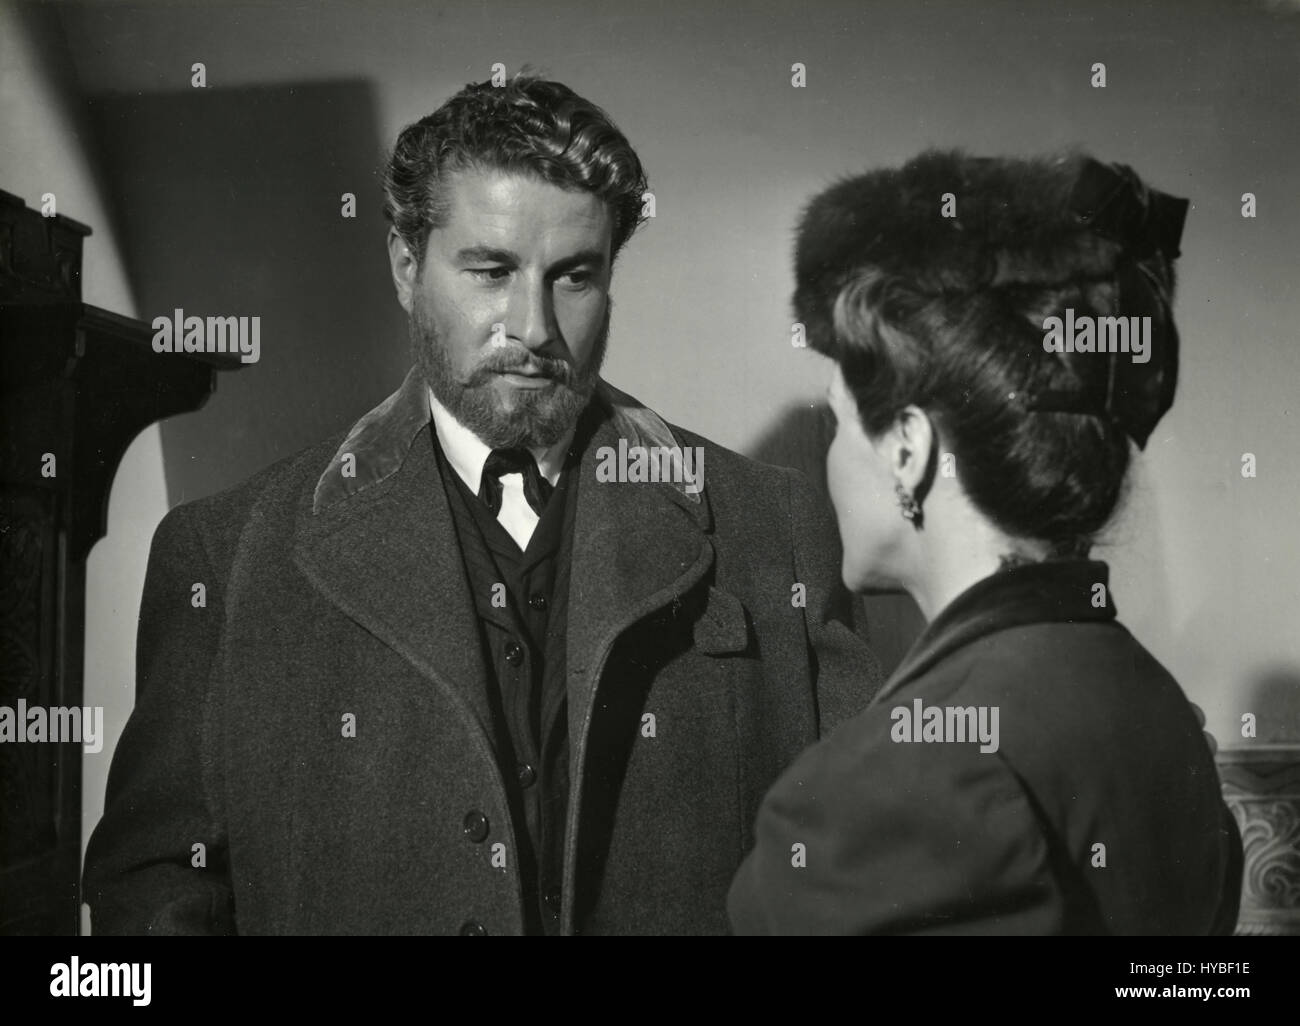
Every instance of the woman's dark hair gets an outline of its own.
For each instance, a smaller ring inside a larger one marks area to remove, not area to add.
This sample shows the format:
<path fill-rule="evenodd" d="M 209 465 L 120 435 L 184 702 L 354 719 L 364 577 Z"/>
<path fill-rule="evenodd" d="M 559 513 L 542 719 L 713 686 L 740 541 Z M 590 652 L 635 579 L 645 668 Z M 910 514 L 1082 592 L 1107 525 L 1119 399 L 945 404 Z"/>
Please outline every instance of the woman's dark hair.
<path fill-rule="evenodd" d="M 1048 542 L 1054 556 L 1084 556 L 1117 507 L 1129 464 L 1129 437 L 1141 444 L 1172 401 L 1177 365 L 1177 334 L 1170 315 L 1174 258 L 1186 203 L 1146 189 L 1128 168 L 1108 167 L 1076 155 L 1050 160 L 994 160 L 930 151 L 896 171 L 875 172 L 845 181 L 817 197 L 804 214 L 799 233 L 795 305 L 813 347 L 838 361 L 866 432 L 877 437 L 892 425 L 902 408 L 915 404 L 932 417 L 945 447 L 955 455 L 958 481 L 977 508 L 1009 535 Z M 1070 312 L 1078 319 L 1150 316 L 1151 341 L 1143 364 L 1130 352 L 1049 352 L 1045 344 L 1046 320 Z"/>

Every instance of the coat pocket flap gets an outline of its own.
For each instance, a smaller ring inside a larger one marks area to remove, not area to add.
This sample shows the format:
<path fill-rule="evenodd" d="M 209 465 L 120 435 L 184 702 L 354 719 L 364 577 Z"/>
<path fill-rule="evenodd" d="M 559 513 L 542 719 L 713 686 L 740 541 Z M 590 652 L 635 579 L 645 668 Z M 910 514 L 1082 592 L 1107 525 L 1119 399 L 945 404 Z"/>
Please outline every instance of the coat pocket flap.
<path fill-rule="evenodd" d="M 709 586 L 704 610 L 694 624 L 694 643 L 696 648 L 704 654 L 719 656 L 744 653 L 750 646 L 749 617 L 741 602 L 730 593 Z"/>

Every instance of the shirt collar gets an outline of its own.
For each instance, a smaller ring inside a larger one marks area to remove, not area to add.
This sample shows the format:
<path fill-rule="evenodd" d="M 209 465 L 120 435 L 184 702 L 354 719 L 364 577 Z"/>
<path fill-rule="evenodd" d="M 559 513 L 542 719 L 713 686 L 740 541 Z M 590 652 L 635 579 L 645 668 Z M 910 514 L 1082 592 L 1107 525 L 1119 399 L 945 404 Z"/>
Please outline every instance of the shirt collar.
<path fill-rule="evenodd" d="M 411 368 L 399 389 L 353 424 L 316 482 L 312 506 L 313 515 L 320 514 L 368 488 L 387 480 L 402 467 L 416 438 L 430 425 L 432 409 L 427 386 L 417 367 Z M 661 417 L 638 400 L 599 379 L 593 399 L 606 419 L 602 430 L 611 443 L 624 438 L 630 446 L 668 446 L 684 444 L 685 438 L 677 436 Z M 711 523 L 703 498 L 705 488 L 688 489 L 684 482 L 673 480 L 667 484 L 695 509 L 702 523 Z M 548 458 L 548 469 L 556 467 Z"/>
<path fill-rule="evenodd" d="M 479 490 L 483 468 L 492 449 L 471 430 L 464 425 L 434 396 L 432 389 L 428 389 L 429 406 L 437 435 L 447 460 L 460 478 L 476 495 Z M 572 425 L 562 438 L 549 447 L 529 447 L 542 474 L 552 485 L 556 484 L 564 465 L 564 461 L 576 430 Z"/>

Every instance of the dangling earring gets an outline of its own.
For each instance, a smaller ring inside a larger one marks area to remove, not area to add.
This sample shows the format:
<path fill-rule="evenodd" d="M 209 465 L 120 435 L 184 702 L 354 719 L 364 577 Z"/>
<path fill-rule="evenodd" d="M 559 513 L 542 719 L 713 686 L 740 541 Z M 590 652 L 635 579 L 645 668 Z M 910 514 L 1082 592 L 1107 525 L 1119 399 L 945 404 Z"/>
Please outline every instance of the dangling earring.
<path fill-rule="evenodd" d="M 922 510 L 920 505 L 904 488 L 900 482 L 896 482 L 895 490 L 897 498 L 903 517 L 917 527 L 921 527 L 922 515 Z"/>

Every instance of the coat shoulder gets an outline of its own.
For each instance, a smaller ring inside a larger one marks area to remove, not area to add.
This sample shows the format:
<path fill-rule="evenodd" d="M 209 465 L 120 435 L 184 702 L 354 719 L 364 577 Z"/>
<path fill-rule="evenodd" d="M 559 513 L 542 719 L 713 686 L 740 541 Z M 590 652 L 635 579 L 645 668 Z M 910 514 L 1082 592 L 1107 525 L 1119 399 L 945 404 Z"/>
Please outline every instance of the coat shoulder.
<path fill-rule="evenodd" d="M 748 518 L 807 516 L 809 508 L 815 508 L 821 514 L 826 514 L 825 499 L 816 492 L 807 475 L 794 468 L 761 462 L 719 444 L 691 430 L 672 423 L 669 428 L 686 446 L 701 447 L 705 456 L 705 488 L 713 503 L 725 513 L 739 508 Z"/>
<path fill-rule="evenodd" d="M 687 445 L 703 447 L 707 459 L 713 460 L 716 467 L 730 479 L 749 484 L 766 482 L 771 485 L 783 482 L 792 476 L 804 477 L 800 472 L 791 468 L 761 462 L 720 444 L 696 432 L 676 424 L 669 424 L 670 430 Z"/>
<path fill-rule="evenodd" d="M 1127 721 L 1171 741 L 1170 728 L 1198 748 L 1203 746 L 1197 724 L 1181 688 L 1170 672 L 1117 621 L 1086 623 L 1036 623 L 987 634 L 936 668 L 930 686 L 940 690 L 955 683 L 954 700 L 966 703 L 998 705 L 1026 725 L 1024 729 L 1032 751 L 1042 750 L 1042 739 L 1060 737 L 1063 742 L 1100 743 L 1107 737 L 1114 738 L 1120 721 Z"/>
<path fill-rule="evenodd" d="M 252 522 L 271 530 L 289 526 L 301 512 L 309 512 L 316 483 L 347 434 L 341 432 L 279 460 L 239 483 L 205 497 L 181 503 L 171 509 L 159 524 L 154 537 L 154 547 L 168 547 L 186 532 L 196 532 L 219 563 L 218 552 L 232 552 L 242 534 Z"/>
<path fill-rule="evenodd" d="M 1189 775 L 1203 779 L 1214 774 L 1213 762 L 1191 706 L 1173 675 L 1117 621 L 1081 623 L 1035 623 L 994 631 L 956 651 L 895 693 L 899 703 L 919 699 L 928 706 L 998 710 L 999 752 L 1025 779 L 1048 782 L 1052 789 L 1074 793 L 1077 767 L 1094 764 L 1099 755 L 1105 755 L 1105 773 L 1092 772 L 1086 778 L 1096 781 L 1108 774 L 1137 780 L 1153 772 L 1172 778 Z"/>
<path fill-rule="evenodd" d="M 998 754 L 1030 796 L 1047 829 L 1085 872 L 1108 930 L 1206 933 L 1216 914 L 1215 896 L 1231 889 L 1232 839 L 1213 755 L 1189 701 L 1171 673 L 1117 621 L 1031 624 L 988 634 L 938 665 L 898 696 L 950 708 L 996 711 Z M 1106 875 L 1089 874 L 1098 850 L 1107 848 L 1141 854 Z"/>

